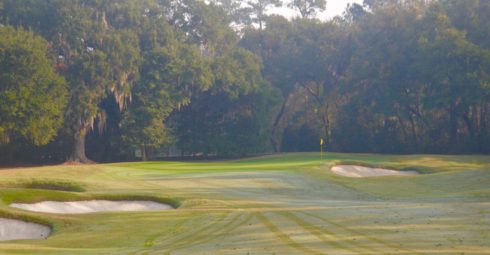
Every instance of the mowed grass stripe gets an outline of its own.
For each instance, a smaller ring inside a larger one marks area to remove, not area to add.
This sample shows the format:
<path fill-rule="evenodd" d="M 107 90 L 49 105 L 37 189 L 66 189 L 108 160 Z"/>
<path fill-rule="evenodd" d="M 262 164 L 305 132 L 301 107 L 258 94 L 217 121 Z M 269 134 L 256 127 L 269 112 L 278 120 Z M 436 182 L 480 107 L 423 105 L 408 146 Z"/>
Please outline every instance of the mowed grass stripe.
<path fill-rule="evenodd" d="M 201 228 L 197 229 L 196 231 L 186 232 L 182 235 L 177 235 L 174 240 L 171 239 L 167 241 L 164 245 L 166 245 L 171 248 L 171 249 L 166 252 L 165 254 L 170 254 L 174 246 L 178 247 L 178 246 L 183 244 L 185 243 L 194 236 L 198 236 L 204 233 L 212 232 L 217 224 L 225 219 L 227 215 L 221 215 L 221 216 L 217 218 L 210 223 Z"/>
<path fill-rule="evenodd" d="M 150 248 L 154 246 L 155 240 L 159 239 L 160 238 L 164 238 L 172 234 L 172 232 L 167 229 L 168 230 L 163 231 L 159 233 L 155 234 L 146 240 L 145 239 L 144 247 L 146 247 Z M 186 222 L 186 220 L 181 220 L 179 223 L 172 227 L 174 229 L 178 229 L 182 227 Z"/>
<path fill-rule="evenodd" d="M 218 228 L 216 231 L 211 234 L 207 235 L 208 236 L 195 241 L 184 245 L 180 245 L 178 248 L 174 248 L 174 250 L 178 250 L 184 248 L 188 248 L 206 243 L 213 240 L 222 238 L 226 236 L 226 235 L 247 223 L 253 218 L 253 215 L 249 214 L 244 220 L 240 221 L 239 222 L 238 218 L 242 218 L 244 214 L 240 214 L 233 218 L 230 222 L 226 224 L 226 226 Z"/>
<path fill-rule="evenodd" d="M 271 232 L 281 241 L 288 246 L 303 252 L 305 254 L 317 254 L 315 255 L 322 254 L 329 254 L 325 252 L 319 252 L 309 248 L 297 242 L 296 242 L 286 234 L 283 232 L 275 225 L 262 213 L 257 212 L 253 214 L 255 215 L 255 217 Z"/>
<path fill-rule="evenodd" d="M 213 233 L 219 233 L 224 230 L 225 231 L 231 231 L 236 228 L 234 225 L 241 218 L 243 214 L 239 213 L 231 218 L 230 220 L 226 220 L 234 213 L 230 213 L 217 220 L 196 232 L 192 232 L 176 241 L 171 242 L 169 248 L 164 254 L 171 254 L 171 252 L 184 248 L 188 248 L 196 245 L 201 244 L 214 239 L 219 236 Z M 238 226 L 242 224 L 241 221 L 238 225 Z"/>
<path fill-rule="evenodd" d="M 365 254 L 369 251 L 369 253 L 379 254 L 379 252 L 371 248 L 360 245 L 348 239 L 344 241 L 337 241 L 340 239 L 338 234 L 337 234 L 324 228 L 319 227 L 300 218 L 293 213 L 289 212 L 280 212 L 277 213 L 285 217 L 294 222 L 302 228 L 322 241 L 327 245 L 332 247 L 354 253 Z M 342 243 L 342 242 L 350 244 L 348 246 Z"/>
<path fill-rule="evenodd" d="M 374 242 L 382 245 L 389 248 L 397 250 L 402 250 L 406 252 L 408 253 L 406 254 L 416 254 L 421 255 L 426 254 L 413 250 L 394 245 L 386 241 L 367 235 L 366 234 L 356 230 L 350 228 L 335 222 L 331 220 L 329 220 L 324 217 L 318 216 L 308 212 L 300 212 L 304 215 L 306 215 L 310 217 L 318 219 L 343 230 L 363 237 Z"/>

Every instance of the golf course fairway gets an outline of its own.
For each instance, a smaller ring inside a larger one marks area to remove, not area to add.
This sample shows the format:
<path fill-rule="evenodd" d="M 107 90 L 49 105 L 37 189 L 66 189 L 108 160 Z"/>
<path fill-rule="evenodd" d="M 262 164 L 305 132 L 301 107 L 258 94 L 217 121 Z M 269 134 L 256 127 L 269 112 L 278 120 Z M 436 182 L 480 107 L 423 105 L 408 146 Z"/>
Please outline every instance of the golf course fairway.
<path fill-rule="evenodd" d="M 47 225 L 53 230 L 46 240 L 24 240 L 0 242 L 0 254 L 278 254 L 490 254 L 490 156 L 443 156 L 425 155 L 403 156 L 364 154 L 334 154 L 302 153 L 213 162 L 147 162 L 83 165 L 66 165 L 26 168 L 4 169 L 0 171 L 0 217 Z M 33 203 L 45 201 L 81 201 L 98 199 L 115 200 L 146 200 L 171 204 L 176 210 L 133 212 L 104 212 L 85 214 L 60 214 L 38 213 L 10 207 L 11 203 Z M 417 171 L 420 175 L 359 178 L 351 178 L 334 174 L 329 168 L 341 164 L 383 168 L 404 171 Z"/>

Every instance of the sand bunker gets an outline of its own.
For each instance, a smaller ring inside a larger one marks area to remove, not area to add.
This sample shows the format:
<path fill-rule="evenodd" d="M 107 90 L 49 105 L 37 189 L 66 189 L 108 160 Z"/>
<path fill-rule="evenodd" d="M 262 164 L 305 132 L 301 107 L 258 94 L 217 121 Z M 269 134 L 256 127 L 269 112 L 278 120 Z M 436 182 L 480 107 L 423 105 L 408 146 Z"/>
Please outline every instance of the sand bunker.
<path fill-rule="evenodd" d="M 51 231 L 49 227 L 43 225 L 16 220 L 3 218 L 0 218 L 0 241 L 16 240 L 35 239 L 43 239 L 47 238 L 50 232 Z"/>
<path fill-rule="evenodd" d="M 332 167 L 331 171 L 336 174 L 348 177 L 352 177 L 361 178 L 365 177 L 384 176 L 409 176 L 418 175 L 417 171 L 398 171 L 386 169 L 378 168 L 373 168 L 360 166 L 350 165 L 340 165 Z"/>
<path fill-rule="evenodd" d="M 175 209 L 171 206 L 166 204 L 149 201 L 119 201 L 97 200 L 93 200 L 89 201 L 80 201 L 66 202 L 46 201 L 32 204 L 14 203 L 9 206 L 30 211 L 50 213 L 71 214 L 79 214 L 100 212 L 133 211 L 147 211 L 164 210 Z"/>

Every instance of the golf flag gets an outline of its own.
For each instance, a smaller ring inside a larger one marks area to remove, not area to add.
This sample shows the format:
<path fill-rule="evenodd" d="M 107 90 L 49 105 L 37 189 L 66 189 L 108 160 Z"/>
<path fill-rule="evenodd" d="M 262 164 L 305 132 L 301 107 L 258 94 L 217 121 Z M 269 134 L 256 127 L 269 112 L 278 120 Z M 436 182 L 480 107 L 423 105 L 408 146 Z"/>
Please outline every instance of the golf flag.
<path fill-rule="evenodd" d="M 324 141 L 322 137 L 320 140 L 320 145 L 323 145 L 324 143 Z"/>

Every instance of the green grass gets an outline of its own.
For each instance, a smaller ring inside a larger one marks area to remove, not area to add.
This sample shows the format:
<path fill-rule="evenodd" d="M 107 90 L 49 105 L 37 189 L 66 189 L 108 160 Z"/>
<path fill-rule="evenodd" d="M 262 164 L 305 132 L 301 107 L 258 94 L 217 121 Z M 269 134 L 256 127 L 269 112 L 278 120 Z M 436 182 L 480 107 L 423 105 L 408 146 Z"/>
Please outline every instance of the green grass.
<path fill-rule="evenodd" d="M 50 226 L 54 232 L 47 240 L 0 242 L 0 254 L 464 254 L 490 254 L 490 156 L 445 156 L 423 155 L 406 156 L 363 154 L 344 154 L 328 153 L 322 158 L 317 153 L 302 153 L 260 157 L 240 160 L 212 162 L 161 162 L 104 164 L 81 166 L 57 166 L 6 170 L 0 171 L 0 216 L 36 222 Z M 101 213 L 81 215 L 60 215 L 28 212 L 8 207 L 11 202 L 35 202 L 45 200 L 69 201 L 87 199 L 141 199 L 165 202 L 173 205 L 177 210 L 122 213 Z M 356 164 L 406 170 L 416 170 L 424 174 L 411 177 L 378 177 L 359 179 L 336 176 L 328 170 L 335 164 Z"/>
<path fill-rule="evenodd" d="M 56 190 L 63 191 L 80 192 L 84 192 L 85 190 L 83 187 L 75 182 L 63 180 L 38 179 L 33 179 L 28 181 L 20 181 L 16 183 L 13 183 L 9 185 L 7 183 L 7 187 L 14 187 L 32 189 L 37 189 Z"/>

